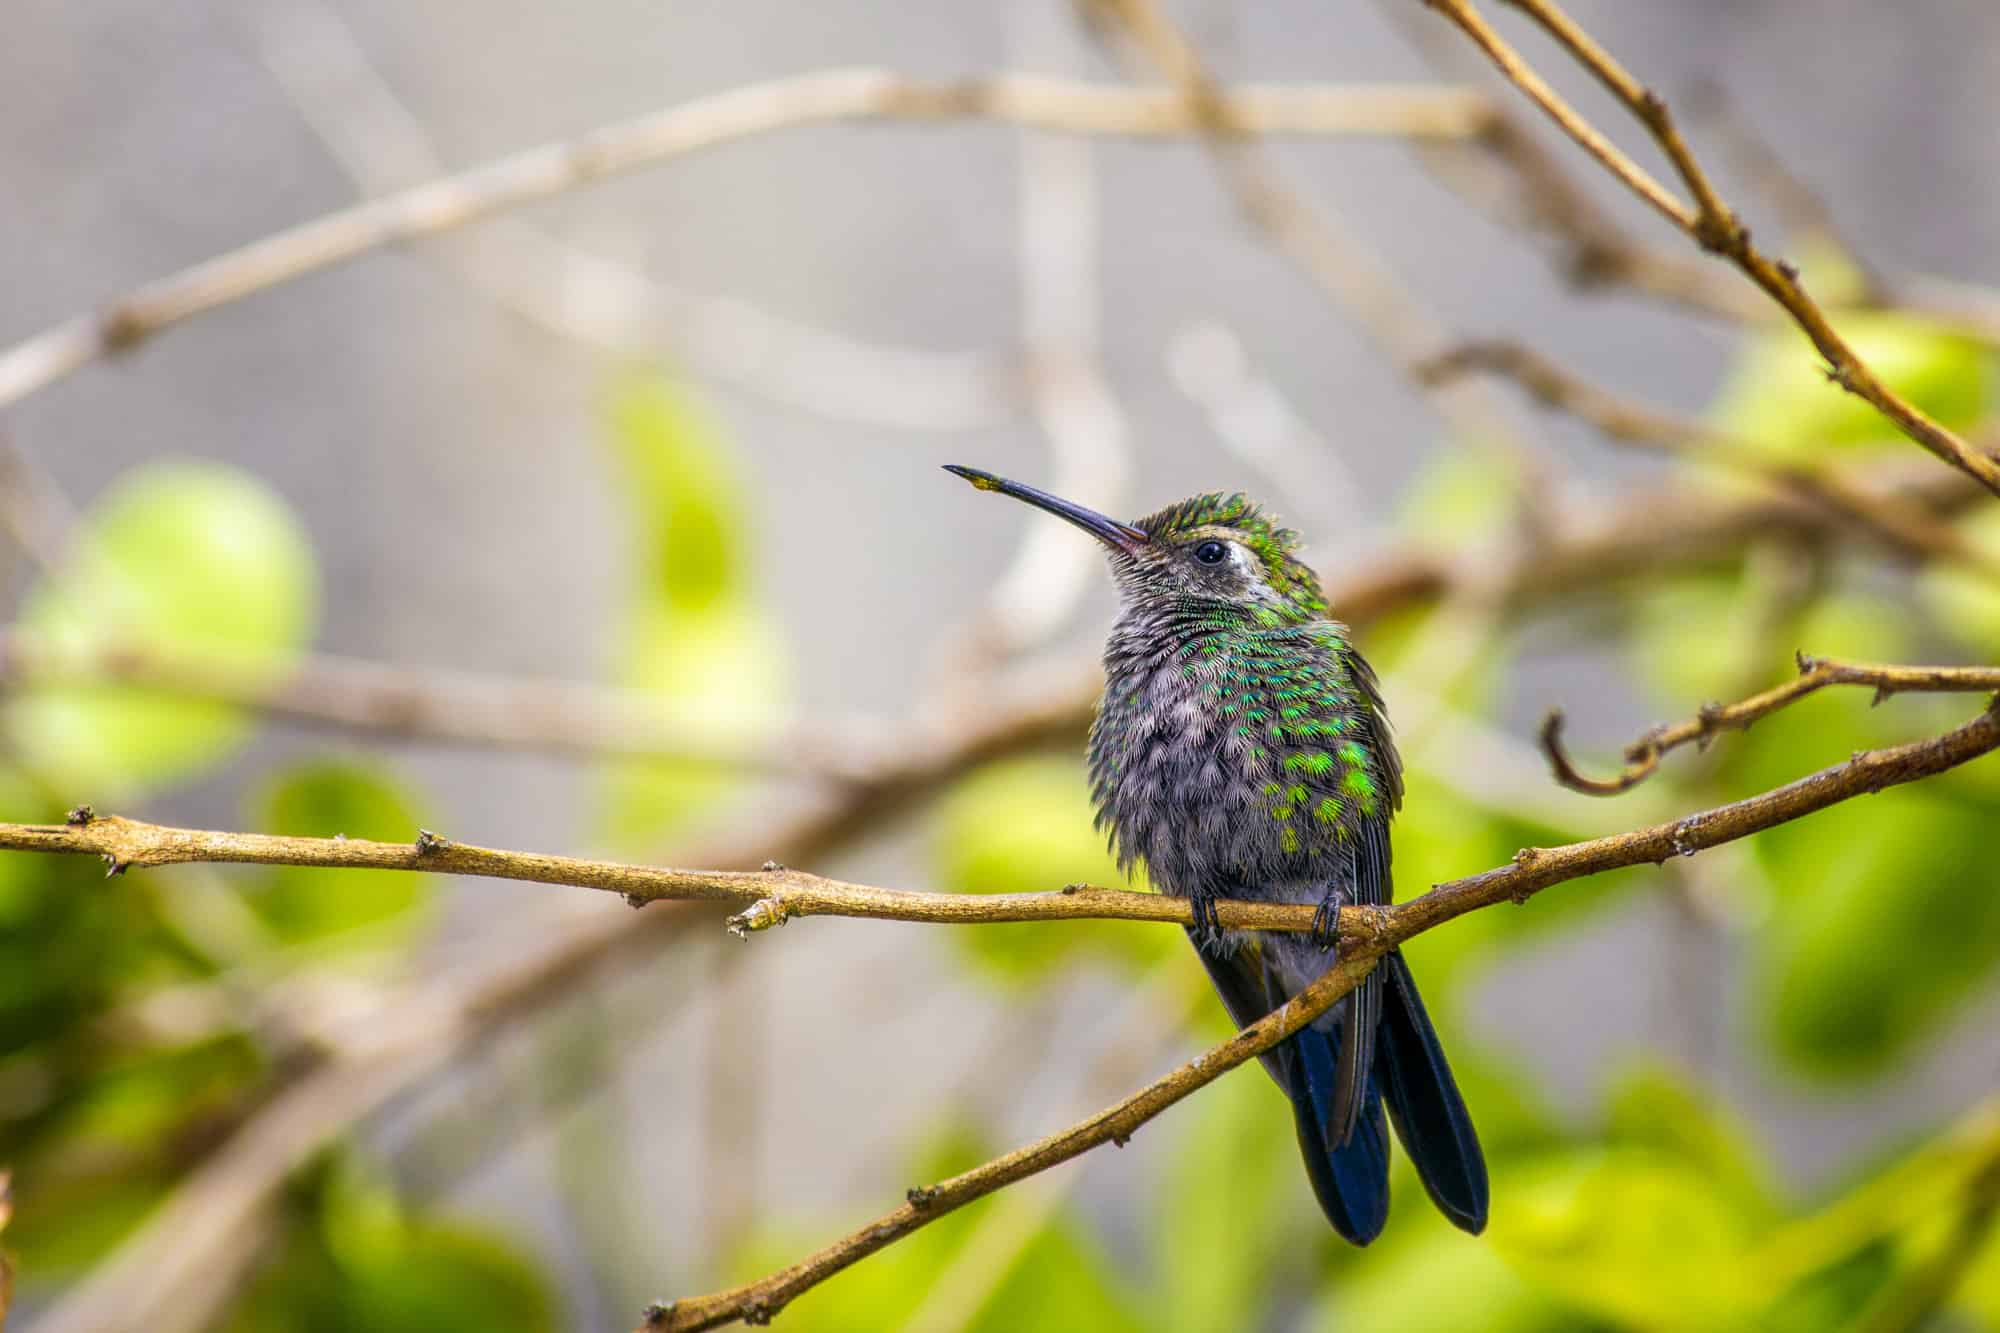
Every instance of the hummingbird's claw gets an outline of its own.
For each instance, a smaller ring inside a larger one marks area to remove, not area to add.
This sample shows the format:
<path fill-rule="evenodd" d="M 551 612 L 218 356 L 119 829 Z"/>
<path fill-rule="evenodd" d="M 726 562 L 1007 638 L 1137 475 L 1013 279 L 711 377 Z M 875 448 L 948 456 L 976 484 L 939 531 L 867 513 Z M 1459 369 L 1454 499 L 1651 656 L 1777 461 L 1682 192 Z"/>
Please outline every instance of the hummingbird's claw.
<path fill-rule="evenodd" d="M 1333 889 L 1323 898 L 1315 911 L 1309 935 L 1310 941 L 1322 951 L 1336 949 L 1338 942 L 1339 913 L 1344 903 L 1345 895 L 1340 889 Z"/>
<path fill-rule="evenodd" d="M 1212 951 L 1220 942 L 1223 933 L 1214 897 L 1204 892 L 1190 896 L 1190 907 L 1193 919 L 1189 931 L 1197 947 L 1205 952 Z"/>

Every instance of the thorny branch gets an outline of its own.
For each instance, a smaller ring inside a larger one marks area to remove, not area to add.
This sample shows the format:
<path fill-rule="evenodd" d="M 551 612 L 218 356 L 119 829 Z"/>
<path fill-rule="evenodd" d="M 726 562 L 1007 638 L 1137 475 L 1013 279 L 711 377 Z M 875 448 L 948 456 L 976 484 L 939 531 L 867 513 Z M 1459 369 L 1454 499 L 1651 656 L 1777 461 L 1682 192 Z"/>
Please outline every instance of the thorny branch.
<path fill-rule="evenodd" d="M 1837 332 L 1789 263 L 1771 258 L 1753 244 L 1750 233 L 1720 197 L 1678 129 L 1664 100 L 1634 77 L 1551 0 L 1508 0 L 1532 19 L 1628 108 L 1658 143 L 1694 200 L 1692 205 L 1675 196 L 1572 108 L 1480 14 L 1471 0 L 1421 0 L 1461 29 L 1511 82 L 1532 100 L 1573 140 L 1644 201 L 1707 250 L 1728 259 L 1790 315 L 1820 353 L 1832 382 L 1870 403 L 1916 443 L 2000 495 L 2000 460 L 1980 451 L 1883 384 Z"/>
<path fill-rule="evenodd" d="M 1560 710 L 1551 711 L 1541 728 L 1541 742 L 1556 779 L 1565 786 L 1586 794 L 1615 795 L 1631 789 L 1656 771 L 1664 754 L 1692 742 L 1703 748 L 1723 731 L 1746 729 L 1755 722 L 1829 685 L 1872 685 L 1875 704 L 1895 694 L 1911 692 L 2000 693 L 2000 667 L 1957 666 L 1917 667 L 1852 663 L 1797 654 L 1798 678 L 1737 703 L 1706 705 L 1691 719 L 1654 728 L 1625 748 L 1626 768 L 1613 779 L 1590 778 L 1575 767 L 1561 741 L 1564 718 Z"/>
<path fill-rule="evenodd" d="M 1358 984 L 1379 956 L 1413 936 L 1465 913 L 1505 901 L 1521 902 L 1555 883 L 1704 850 L 1810 814 L 1846 799 L 1928 777 L 2000 748 L 2000 698 L 1978 716 L 1958 729 L 1932 739 L 1856 755 L 1846 762 L 1751 798 L 1650 827 L 1554 848 L 1523 848 L 1511 864 L 1438 886 L 1418 898 L 1390 908 L 1350 908 L 1341 912 L 1341 958 L 1329 971 L 1268 1016 L 1131 1096 L 1076 1124 L 947 1180 L 911 1189 L 904 1204 L 783 1270 L 737 1288 L 653 1306 L 639 1329 L 683 1333 L 735 1322 L 764 1323 L 811 1287 L 949 1212 L 1106 1143 L 1125 1143 L 1141 1125 L 1220 1076 L 1298 1031 Z"/>

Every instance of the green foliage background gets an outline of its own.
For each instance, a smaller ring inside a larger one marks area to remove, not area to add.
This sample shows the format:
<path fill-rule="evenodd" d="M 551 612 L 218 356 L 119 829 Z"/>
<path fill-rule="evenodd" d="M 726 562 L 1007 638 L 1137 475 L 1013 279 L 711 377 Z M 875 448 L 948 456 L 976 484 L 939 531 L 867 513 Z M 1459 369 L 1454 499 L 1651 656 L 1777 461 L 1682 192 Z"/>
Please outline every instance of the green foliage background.
<path fill-rule="evenodd" d="M 1258 1073 L 1234 1074 L 1145 1132 L 1168 1143 L 1136 1183 L 1138 1224 L 1109 1221 L 1058 1176 L 953 1214 L 805 1297 L 782 1317 L 792 1331 L 930 1328 L 1513 1330 L 1891 1328 L 1899 1303 L 1946 1262 L 1959 1279 L 1926 1328 L 2000 1328 L 2000 1243 L 1976 1229 L 2000 1159 L 2000 1100 L 1972 1110 L 1806 1194 L 1783 1184 L 1766 1144 L 1697 1078 L 1634 1043 L 1604 1103 L 1580 1120 L 1551 1112 L 1517 1054 L 1488 1048 L 1465 1020 L 1494 968 L 1641 895 L 1689 891 L 1679 879 L 1647 870 L 1559 888 L 1529 910 L 1481 912 L 1411 946 L 1492 1157 L 1495 1209 L 1489 1235 L 1467 1239 L 1437 1219 L 1400 1163 L 1390 1231 L 1365 1253 L 1338 1245 L 1313 1213 L 1280 1100 Z M 103 1258 L 289 1069 L 252 1022 L 221 1022 L 191 1037 L 118 1020 L 160 992 L 328 969 L 364 980 L 414 955 L 440 908 L 437 884 L 357 871 L 172 869 L 105 884 L 92 863 L 0 856 L 0 1163 L 14 1167 L 17 1213 L 9 1233 L 26 1300 L 47 1299 Z M 1746 962 L 1756 1062 L 1830 1100 L 1889 1085 L 1987 994 L 2000 964 L 2000 771 L 1991 762 L 1771 833 L 1723 864 L 1725 929 Z M 754 562 L 756 517 L 725 434 L 682 384 L 640 375 L 611 393 L 602 462 L 626 508 L 626 582 L 609 675 L 713 731 L 768 738 L 791 713 L 793 648 L 755 594 Z M 206 464 L 162 463 L 129 474 L 89 510 L 70 565 L 26 596 L 17 622 L 61 648 L 163 647 L 252 673 L 281 671 L 314 641 L 319 582 L 311 543 L 283 502 L 254 476 Z M 1621 586 L 1587 630 L 1661 717 L 1784 679 L 1795 649 L 1859 659 L 1985 658 L 2000 654 L 2000 594 L 1960 573 L 1929 570 L 1904 587 L 1830 552 L 1752 551 L 1730 569 Z M 562 1324 L 556 1258 L 480 1219 L 412 1207 L 378 1153 L 351 1145 L 325 1154 L 294 1182 L 254 1277 L 221 1321 L 228 1333 L 463 1328 L 528 1333 Z M 259 722 L 229 708 L 120 688 L 74 686 L 20 691 L 6 701 L 0 818 L 51 821 L 79 795 L 133 809 L 239 762 Z M 1117 879 L 1091 822 L 1077 756 L 1051 753 L 997 761 L 936 796 L 921 818 L 933 887 L 969 893 Z M 996 1006 L 1022 1010 L 1082 973 L 1182 997 L 1202 1040 L 1222 1029 L 1193 961 L 1175 932 L 1106 923 L 933 931 L 923 946 L 953 951 Z M 1832 692 L 1666 767 L 1646 799 L 1687 810 L 1763 789 L 1867 747 L 1918 736 L 1962 716 L 1964 700 L 1903 699 L 1879 709 Z M 1615 828 L 1621 811 L 1520 794 L 1501 807 L 1452 768 L 1417 758 L 1394 853 L 1404 895 L 1542 845 Z M 1790 332 L 1751 346 L 1712 415 L 1783 459 L 1909 449 L 1855 401 L 1827 391 Z M 253 830 L 406 839 L 438 807 L 384 761 L 344 748 L 258 775 L 240 817 Z M 693 814 L 743 790 L 712 765 L 604 764 L 597 841 L 611 855 L 655 854 Z M 1940 419 L 1963 427 L 1990 411 L 1993 365 L 1975 346 L 1900 318 L 1851 328 L 1868 357 Z M 789 1212 L 781 1182 L 719 1272 L 649 1253 L 623 1283 L 705 1286 L 785 1264 L 852 1220 Z M 1451 452 L 1415 487 L 1405 521 L 1420 539 L 1474 541 L 1507 512 L 1507 498 L 1475 459 Z M 967 1165 L 1008 1145 L 959 1116 L 942 1092 L 922 1148 L 878 1194 Z M 1520 669 L 1506 636 L 1452 689 L 1452 706 L 1499 728 Z M 1380 670 L 1393 682 L 1425 626 L 1407 618 L 1367 637 Z M 2000 553 L 2000 515 L 1987 505 L 1964 525 Z"/>

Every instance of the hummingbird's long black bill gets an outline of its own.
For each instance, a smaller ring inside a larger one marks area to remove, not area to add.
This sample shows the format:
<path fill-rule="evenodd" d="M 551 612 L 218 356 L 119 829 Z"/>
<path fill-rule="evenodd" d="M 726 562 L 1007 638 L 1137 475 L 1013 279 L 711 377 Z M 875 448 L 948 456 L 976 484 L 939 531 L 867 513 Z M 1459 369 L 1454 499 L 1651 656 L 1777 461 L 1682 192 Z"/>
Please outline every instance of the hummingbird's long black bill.
<path fill-rule="evenodd" d="M 1105 543 L 1128 554 L 1135 554 L 1150 542 L 1149 534 L 1142 530 L 1036 488 L 977 469 L 960 465 L 944 465 L 945 470 L 966 480 L 979 490 L 1001 493 L 1054 514 L 1081 528 Z"/>

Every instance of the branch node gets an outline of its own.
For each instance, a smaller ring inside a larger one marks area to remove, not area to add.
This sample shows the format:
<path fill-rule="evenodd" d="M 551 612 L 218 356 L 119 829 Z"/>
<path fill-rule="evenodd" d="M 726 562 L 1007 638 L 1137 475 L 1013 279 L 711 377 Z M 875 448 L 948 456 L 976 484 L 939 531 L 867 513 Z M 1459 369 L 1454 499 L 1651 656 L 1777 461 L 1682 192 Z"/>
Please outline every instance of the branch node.
<path fill-rule="evenodd" d="M 784 864 L 774 859 L 767 859 L 762 864 L 760 868 L 763 873 L 782 873 L 788 869 Z"/>
<path fill-rule="evenodd" d="M 649 1303 L 643 1311 L 643 1322 L 650 1327 L 656 1327 L 665 1323 L 672 1315 L 677 1302 L 667 1301 Z"/>
<path fill-rule="evenodd" d="M 450 840 L 427 829 L 420 829 L 414 845 L 417 853 L 420 857 L 434 855 L 443 851 L 450 847 Z"/>
<path fill-rule="evenodd" d="M 1079 881 L 1066 884 L 1059 891 L 1066 896 L 1073 896 L 1091 887 L 1088 882 Z"/>
<path fill-rule="evenodd" d="M 1671 844 L 1675 853 L 1682 857 L 1690 857 L 1700 850 L 1690 839 L 1691 834 L 1698 830 L 1698 826 L 1693 819 L 1681 821 L 1674 826 L 1671 835 Z"/>
<path fill-rule="evenodd" d="M 638 892 L 628 892 L 622 896 L 627 906 L 635 910 L 641 909 L 649 905 L 652 899 Z"/>
<path fill-rule="evenodd" d="M 725 922 L 726 929 L 737 938 L 747 940 L 749 934 L 766 930 L 785 924 L 791 914 L 785 903 L 776 897 L 767 897 L 757 901 L 743 912 L 730 916 Z"/>
<path fill-rule="evenodd" d="M 1780 259 L 1775 261 L 1776 270 L 1790 283 L 1796 286 L 1800 278 L 1800 272 L 1796 265 L 1788 260 Z"/>
<path fill-rule="evenodd" d="M 920 1210 L 926 1209 L 936 1202 L 940 1192 L 936 1186 L 916 1186 L 906 1191 L 906 1200 L 911 1207 Z"/>
<path fill-rule="evenodd" d="M 1704 753 L 1713 742 L 1727 714 L 1727 707 L 1719 701 L 1707 701 L 1696 711 L 1699 733 L 1696 739 L 1697 753 Z"/>
<path fill-rule="evenodd" d="M 80 804 L 67 811 L 65 821 L 68 826 L 77 827 L 89 825 L 96 817 L 93 807 L 87 804 Z"/>
<path fill-rule="evenodd" d="M 156 331 L 155 324 L 131 304 L 122 304 L 105 311 L 98 318 L 98 332 L 106 355 L 115 355 L 133 348 Z"/>
<path fill-rule="evenodd" d="M 759 1299 L 746 1306 L 742 1313 L 742 1320 L 747 1326 L 769 1326 L 779 1309 L 764 1300 Z"/>
<path fill-rule="evenodd" d="M 1803 649 L 1795 651 L 1795 662 L 1801 675 L 1810 674 L 1820 666 L 1820 660 L 1808 654 Z"/>
<path fill-rule="evenodd" d="M 112 853 L 103 853 L 102 858 L 107 865 L 106 878 L 122 875 L 129 867 L 130 863 L 120 859 Z"/>

